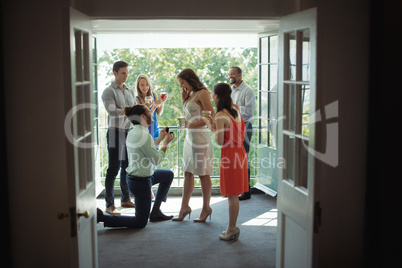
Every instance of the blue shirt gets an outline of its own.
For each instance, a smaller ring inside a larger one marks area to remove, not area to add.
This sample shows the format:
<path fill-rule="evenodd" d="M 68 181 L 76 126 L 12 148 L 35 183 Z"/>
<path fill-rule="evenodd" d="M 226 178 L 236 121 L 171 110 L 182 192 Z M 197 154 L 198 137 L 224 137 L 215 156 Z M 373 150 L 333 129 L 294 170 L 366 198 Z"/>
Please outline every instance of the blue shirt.
<path fill-rule="evenodd" d="M 155 122 L 148 127 L 149 132 L 155 141 L 158 137 L 160 132 L 159 131 L 159 125 L 158 123 L 156 109 L 155 109 L 152 115 L 152 120 Z M 140 104 L 142 104 L 141 100 L 138 96 L 136 97 Z M 152 93 L 154 98 L 154 103 L 156 100 L 156 98 L 154 93 Z"/>

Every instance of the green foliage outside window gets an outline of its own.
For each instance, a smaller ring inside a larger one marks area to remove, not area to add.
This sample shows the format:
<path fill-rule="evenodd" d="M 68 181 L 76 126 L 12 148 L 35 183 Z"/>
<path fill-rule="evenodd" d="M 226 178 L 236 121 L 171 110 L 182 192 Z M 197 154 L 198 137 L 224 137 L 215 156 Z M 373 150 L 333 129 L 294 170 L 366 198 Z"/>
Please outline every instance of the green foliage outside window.
<path fill-rule="evenodd" d="M 129 75 L 126 85 L 134 91 L 137 75 L 144 74 L 150 77 L 154 91 L 158 94 L 163 91 L 168 92 L 168 98 L 165 103 L 163 115 L 158 117 L 159 127 L 169 126 L 176 135 L 175 141 L 169 146 L 165 160 L 159 167 L 172 169 L 177 177 L 182 177 L 183 173 L 180 169 L 181 164 L 182 150 L 185 132 L 174 128 L 178 126 L 177 117 L 182 114 L 181 89 L 176 79 L 177 74 L 186 67 L 194 70 L 212 94 L 213 87 L 216 83 L 223 82 L 228 83 L 227 74 L 230 67 L 239 66 L 243 71 L 243 80 L 252 87 L 255 93 L 257 104 L 257 79 L 258 75 L 257 62 L 258 57 L 256 48 L 156 48 L 154 49 L 118 49 L 107 51 L 98 59 L 99 75 L 103 75 L 113 80 L 112 66 L 115 61 L 122 60 L 129 64 Z M 99 107 L 100 149 L 100 176 L 105 177 L 107 166 L 107 151 L 106 142 L 107 116 L 100 99 Z M 219 169 L 220 147 L 213 141 L 214 165 L 214 176 L 218 177 L 212 182 L 219 185 Z M 257 120 L 255 120 L 252 143 L 255 144 L 257 131 Z M 250 159 L 256 156 L 255 146 L 251 146 L 250 153 Z M 250 174 L 255 174 L 254 166 Z M 99 89 L 100 95 L 104 88 Z M 102 88 L 108 85 L 98 85 Z"/>

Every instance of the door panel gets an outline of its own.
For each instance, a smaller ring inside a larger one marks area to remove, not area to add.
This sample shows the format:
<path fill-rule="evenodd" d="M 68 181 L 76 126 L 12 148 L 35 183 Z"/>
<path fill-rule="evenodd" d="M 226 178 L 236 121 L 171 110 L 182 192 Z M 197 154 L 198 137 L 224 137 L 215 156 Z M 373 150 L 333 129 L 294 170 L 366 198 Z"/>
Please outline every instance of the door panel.
<path fill-rule="evenodd" d="M 284 247 L 284 267 L 287 268 L 296 268 L 294 267 L 301 268 L 308 267 L 308 260 L 307 247 L 305 247 L 305 242 L 307 239 L 307 234 L 306 229 L 302 228 L 294 221 L 290 218 L 285 216 L 283 220 L 286 231 L 284 235 L 284 242 L 285 240 Z"/>
<path fill-rule="evenodd" d="M 284 159 L 285 163 L 284 168 L 278 169 L 278 214 L 277 267 L 312 267 L 313 253 L 313 244 L 314 204 L 316 197 L 314 193 L 315 188 L 314 173 L 314 155 L 307 153 L 306 144 L 310 149 L 314 149 L 315 130 L 313 120 L 308 119 L 314 114 L 316 99 L 315 101 L 316 83 L 315 78 L 316 64 L 315 60 L 316 50 L 316 9 L 311 9 L 281 18 L 279 30 L 278 97 L 279 115 L 283 115 L 283 120 L 279 120 L 278 127 L 278 155 Z"/>
<path fill-rule="evenodd" d="M 71 189 L 70 198 L 73 205 L 71 209 L 73 226 L 72 231 L 73 249 L 77 258 L 76 262 L 79 267 L 97 267 L 97 245 L 96 222 L 95 178 L 94 153 L 94 143 L 96 140 L 96 133 L 94 130 L 94 95 L 92 87 L 92 48 L 91 27 L 90 18 L 70 8 L 70 46 L 71 68 L 71 98 L 72 112 L 72 131 L 74 139 L 72 143 L 74 160 L 74 180 L 75 184 Z"/>

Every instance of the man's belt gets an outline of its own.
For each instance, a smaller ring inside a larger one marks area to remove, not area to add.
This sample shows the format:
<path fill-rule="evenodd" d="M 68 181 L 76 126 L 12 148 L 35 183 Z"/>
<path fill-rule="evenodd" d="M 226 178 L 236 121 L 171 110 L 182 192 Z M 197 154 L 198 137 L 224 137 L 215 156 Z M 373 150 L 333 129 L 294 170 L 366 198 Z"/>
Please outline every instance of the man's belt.
<path fill-rule="evenodd" d="M 128 175 L 128 177 L 130 180 L 137 181 L 148 181 L 152 178 L 150 176 L 148 177 L 140 177 L 132 175 Z"/>

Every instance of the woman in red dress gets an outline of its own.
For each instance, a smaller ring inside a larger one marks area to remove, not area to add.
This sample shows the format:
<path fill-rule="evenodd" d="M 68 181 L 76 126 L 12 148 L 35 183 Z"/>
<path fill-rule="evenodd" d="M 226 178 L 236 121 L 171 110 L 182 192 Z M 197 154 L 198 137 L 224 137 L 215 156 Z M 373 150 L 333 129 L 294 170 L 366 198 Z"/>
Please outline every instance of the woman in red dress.
<path fill-rule="evenodd" d="M 219 83 L 214 86 L 214 92 L 213 97 L 217 110 L 215 121 L 210 117 L 211 124 L 207 124 L 213 132 L 217 143 L 222 146 L 221 151 L 220 180 L 221 196 L 228 196 L 229 216 L 229 223 L 227 229 L 218 237 L 222 240 L 230 241 L 238 239 L 240 231 L 236 224 L 240 208 L 238 195 L 248 190 L 248 172 L 247 155 L 243 145 L 244 135 L 246 130 L 244 122 L 240 115 L 239 111 L 235 107 L 231 98 L 231 87 L 225 83 Z"/>

